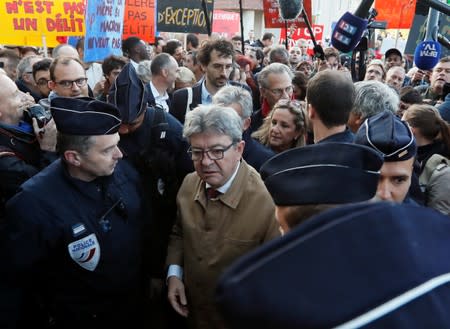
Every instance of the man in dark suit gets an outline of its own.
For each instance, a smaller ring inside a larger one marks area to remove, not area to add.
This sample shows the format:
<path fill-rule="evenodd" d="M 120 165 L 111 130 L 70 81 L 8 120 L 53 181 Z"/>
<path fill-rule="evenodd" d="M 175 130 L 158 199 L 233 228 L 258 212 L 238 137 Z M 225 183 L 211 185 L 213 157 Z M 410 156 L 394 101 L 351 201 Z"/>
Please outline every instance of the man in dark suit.
<path fill-rule="evenodd" d="M 197 58 L 204 72 L 204 78 L 191 88 L 186 88 L 178 90 L 174 93 L 172 103 L 170 109 L 170 113 L 176 117 L 183 124 L 186 113 L 201 104 L 207 105 L 212 103 L 212 98 L 219 89 L 229 84 L 243 86 L 235 82 L 229 81 L 229 76 L 231 72 L 235 53 L 233 46 L 229 41 L 220 39 L 213 41 L 209 41 L 202 46 L 197 54 Z"/>

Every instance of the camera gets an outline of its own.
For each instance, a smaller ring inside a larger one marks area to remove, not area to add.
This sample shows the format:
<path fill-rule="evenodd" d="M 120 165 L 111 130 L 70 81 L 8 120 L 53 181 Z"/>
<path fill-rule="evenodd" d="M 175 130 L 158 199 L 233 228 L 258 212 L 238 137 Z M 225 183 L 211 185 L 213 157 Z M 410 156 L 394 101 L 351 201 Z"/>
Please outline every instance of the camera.
<path fill-rule="evenodd" d="M 32 122 L 32 118 L 36 118 L 39 128 L 41 128 L 47 124 L 52 118 L 51 112 L 49 110 L 42 106 L 38 104 L 34 104 L 24 111 L 24 115 L 26 120 Z"/>

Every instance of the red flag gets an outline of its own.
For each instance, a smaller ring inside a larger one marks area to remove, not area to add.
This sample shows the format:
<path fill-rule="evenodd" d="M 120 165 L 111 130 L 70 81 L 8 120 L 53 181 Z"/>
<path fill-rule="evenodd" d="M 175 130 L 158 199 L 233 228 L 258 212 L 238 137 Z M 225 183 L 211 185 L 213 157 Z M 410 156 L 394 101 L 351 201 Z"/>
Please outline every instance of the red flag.
<path fill-rule="evenodd" d="M 411 28 L 411 27 L 415 12 L 415 6 L 416 4 L 414 0 L 376 0 L 375 5 L 375 9 L 377 10 L 378 14 L 375 19 L 378 21 L 387 21 L 387 28 L 392 29 L 407 29 Z"/>

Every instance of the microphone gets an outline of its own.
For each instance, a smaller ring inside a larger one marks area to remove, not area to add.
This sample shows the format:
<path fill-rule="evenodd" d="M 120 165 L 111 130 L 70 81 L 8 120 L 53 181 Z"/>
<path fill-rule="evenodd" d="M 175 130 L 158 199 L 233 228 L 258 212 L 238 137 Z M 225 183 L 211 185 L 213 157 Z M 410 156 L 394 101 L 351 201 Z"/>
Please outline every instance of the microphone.
<path fill-rule="evenodd" d="M 361 4 L 359 5 L 354 14 L 347 12 L 339 19 L 333 31 L 331 42 L 333 47 L 343 52 L 350 52 L 356 47 L 367 27 L 368 21 L 369 11 L 374 1 L 375 0 L 362 0 Z"/>
<path fill-rule="evenodd" d="M 436 66 L 439 61 L 441 54 L 441 46 L 439 43 L 432 40 L 428 40 L 420 43 L 417 47 L 415 51 L 414 57 L 414 61 L 417 67 L 422 70 L 432 70 Z"/>
<path fill-rule="evenodd" d="M 296 19 L 298 15 L 299 15 L 303 8 L 303 1 L 301 0 L 278 0 L 280 12 L 280 15 L 283 20 L 291 20 Z"/>
<path fill-rule="evenodd" d="M 414 61 L 416 65 L 419 69 L 426 70 L 432 70 L 437 64 L 441 56 L 441 45 L 436 41 L 438 28 L 439 14 L 437 10 L 430 8 L 427 22 L 426 31 L 425 41 L 421 42 L 416 48 L 414 55 Z"/>

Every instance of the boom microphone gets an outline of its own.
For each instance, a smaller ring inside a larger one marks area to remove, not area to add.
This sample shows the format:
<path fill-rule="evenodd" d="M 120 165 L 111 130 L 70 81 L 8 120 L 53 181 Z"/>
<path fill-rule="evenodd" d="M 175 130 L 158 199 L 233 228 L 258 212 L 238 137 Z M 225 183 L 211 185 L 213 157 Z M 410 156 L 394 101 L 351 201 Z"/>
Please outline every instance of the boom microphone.
<path fill-rule="evenodd" d="M 298 15 L 299 15 L 303 8 L 303 1 L 301 0 L 278 0 L 280 12 L 280 16 L 281 16 L 283 20 L 291 20 L 296 19 Z"/>
<path fill-rule="evenodd" d="M 354 14 L 347 12 L 340 18 L 333 31 L 331 42 L 335 48 L 343 52 L 350 52 L 356 47 L 368 25 L 367 17 L 369 16 L 369 11 L 374 1 L 375 0 L 362 0 L 361 4 L 359 5 Z"/>

